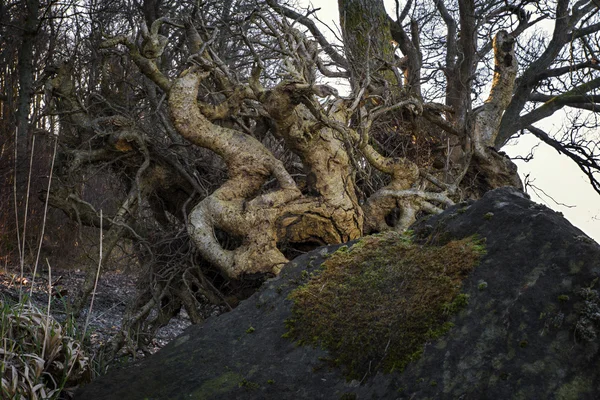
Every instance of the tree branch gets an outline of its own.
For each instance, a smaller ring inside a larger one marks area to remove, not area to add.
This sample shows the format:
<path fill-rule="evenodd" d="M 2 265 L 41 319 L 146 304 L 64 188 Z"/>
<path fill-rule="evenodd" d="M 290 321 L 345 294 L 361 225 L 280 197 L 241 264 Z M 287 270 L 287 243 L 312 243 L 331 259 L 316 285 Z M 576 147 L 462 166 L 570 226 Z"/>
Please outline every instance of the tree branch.
<path fill-rule="evenodd" d="M 465 136 L 461 132 L 454 127 L 454 125 L 449 122 L 441 117 L 436 113 L 426 110 L 423 113 L 423 117 L 437 126 L 441 128 L 446 132 L 454 136 L 459 137 Z"/>
<path fill-rule="evenodd" d="M 594 190 L 600 195 L 600 181 L 596 174 L 600 175 L 600 156 L 591 154 L 580 146 L 571 145 L 567 148 L 563 143 L 551 137 L 544 131 L 532 125 L 530 125 L 525 128 L 536 136 L 536 137 L 556 150 L 561 154 L 563 154 L 573 160 L 581 170 L 588 178 Z"/>
<path fill-rule="evenodd" d="M 470 115 L 472 119 L 472 136 L 474 149 L 477 155 L 484 157 L 487 147 L 493 146 L 496 137 L 503 113 L 511 100 L 514 85 L 517 72 L 517 61 L 514 52 L 515 41 L 508 32 L 502 30 L 495 35 L 494 42 L 494 57 L 495 63 L 493 80 L 489 95 L 485 102 L 480 108 L 473 111 Z"/>
<path fill-rule="evenodd" d="M 278 4 L 276 0 L 266 0 L 267 4 L 278 13 L 286 17 L 297 21 L 309 29 L 309 30 L 321 46 L 325 52 L 335 63 L 344 68 L 348 69 L 348 61 L 340 54 L 336 51 L 334 47 L 330 44 L 311 19 L 299 13 L 294 10 L 279 4 Z"/>
<path fill-rule="evenodd" d="M 415 189 L 399 190 L 380 189 L 375 196 L 388 196 L 397 198 L 412 197 L 418 197 L 425 200 L 430 201 L 434 201 L 444 205 L 449 206 L 453 205 L 455 203 L 443 192 L 435 192 L 423 191 Z"/>
<path fill-rule="evenodd" d="M 131 39 L 125 36 L 117 36 L 103 42 L 100 46 L 101 49 L 109 48 L 121 44 L 127 47 L 134 63 L 137 65 L 141 72 L 158 85 L 164 92 L 168 93 L 171 87 L 171 82 L 160 70 L 154 61 L 143 56 Z"/>
<path fill-rule="evenodd" d="M 417 46 L 418 42 L 418 38 L 409 38 L 402 26 L 401 21 L 395 21 L 391 18 L 389 18 L 391 36 L 398 44 L 401 51 L 406 57 L 406 84 L 418 97 L 422 97 L 420 83 L 421 76 L 422 56 L 420 50 Z M 411 21 L 411 26 L 413 25 Z"/>
<path fill-rule="evenodd" d="M 400 9 L 398 0 L 395 0 L 396 10 L 397 22 L 401 25 L 408 14 L 409 11 L 412 6 L 412 0 L 408 0 L 405 5 L 402 11 L 402 12 L 399 13 L 399 9 Z"/>
<path fill-rule="evenodd" d="M 570 104 L 577 103 L 585 93 L 595 89 L 600 88 L 600 77 L 588 82 L 560 95 L 554 96 L 543 105 L 521 117 L 512 125 L 518 130 L 525 128 L 542 119 L 548 117 L 563 107 Z"/>
<path fill-rule="evenodd" d="M 580 63 L 563 67 L 555 68 L 546 70 L 539 73 L 536 77 L 537 81 L 538 80 L 546 79 L 552 77 L 557 77 L 569 73 L 587 68 L 596 70 L 600 70 L 600 65 L 596 62 L 590 61 L 586 61 Z"/>
<path fill-rule="evenodd" d="M 530 20 L 530 14 L 526 12 L 523 8 L 515 6 L 507 5 L 493 12 L 488 16 L 488 20 L 492 17 L 502 12 L 507 11 L 517 15 L 519 20 L 519 24 L 513 31 L 509 32 L 510 36 L 515 39 L 519 37 L 523 32 L 536 24 L 541 21 L 547 19 L 547 16 L 543 15 L 531 21 Z M 482 46 L 478 53 L 479 57 L 481 58 L 490 51 L 492 50 L 493 46 L 493 41 L 489 41 L 489 42 Z"/>
<path fill-rule="evenodd" d="M 571 38 L 570 34 L 575 22 L 569 16 L 569 0 L 558 0 L 556 8 L 556 14 L 555 25 L 552 37 L 545 51 L 534 61 L 529 66 L 518 79 L 512 101 L 507 108 L 503 116 L 499 131 L 495 143 L 496 148 L 502 147 L 511 136 L 524 127 L 518 123 L 520 114 L 529 97 L 530 93 L 534 90 L 539 80 L 538 75 L 547 70 L 565 45 Z"/>
<path fill-rule="evenodd" d="M 446 63 L 445 67 L 448 69 L 452 69 L 455 65 L 458 52 L 458 48 L 456 39 L 457 35 L 457 24 L 456 22 L 447 9 L 443 1 L 444 0 L 435 0 L 434 3 L 447 28 L 446 43 Z"/>
<path fill-rule="evenodd" d="M 595 23 L 597 24 L 590 25 L 584 28 L 577 29 L 573 31 L 573 38 L 580 38 L 591 34 L 600 31 L 600 23 Z"/>
<path fill-rule="evenodd" d="M 568 105 L 572 104 L 589 103 L 600 103 L 600 95 L 573 95 L 568 97 L 569 104 Z M 547 102 L 552 100 L 556 98 L 557 96 L 548 95 L 537 92 L 533 92 L 530 96 L 530 101 L 541 102 Z"/>

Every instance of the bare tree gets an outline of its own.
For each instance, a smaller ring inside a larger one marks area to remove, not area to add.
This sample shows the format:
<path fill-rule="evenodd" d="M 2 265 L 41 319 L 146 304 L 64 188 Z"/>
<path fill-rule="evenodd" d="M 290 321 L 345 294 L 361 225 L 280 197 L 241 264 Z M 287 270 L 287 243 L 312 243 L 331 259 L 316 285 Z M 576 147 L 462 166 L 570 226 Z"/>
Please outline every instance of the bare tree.
<path fill-rule="evenodd" d="M 26 254 L 30 254 L 39 233 L 38 229 L 27 229 L 27 223 L 33 228 L 41 220 L 43 204 L 27 198 L 27 193 L 33 193 L 45 186 L 49 172 L 49 160 L 55 132 L 49 117 L 44 113 L 43 88 L 48 76 L 43 69 L 55 51 L 57 39 L 53 34 L 63 21 L 63 8 L 69 8 L 68 2 L 58 8 L 40 1 L 15 0 L 0 2 L 0 204 L 0 233 L 3 255 L 19 253 L 22 261 Z"/>
<path fill-rule="evenodd" d="M 252 278 L 277 274 L 293 255 L 322 244 L 345 242 L 371 232 L 406 229 L 420 215 L 438 213 L 455 202 L 479 197 L 489 189 L 506 185 L 522 187 L 513 162 L 498 151 L 513 135 L 530 132 L 572 158 L 586 173 L 598 192 L 598 142 L 585 135 L 597 110 L 599 19 L 597 2 L 591 0 L 546 2 L 469 0 L 396 3 L 395 16 L 388 16 L 382 0 L 339 0 L 341 42 L 329 42 L 314 18 L 315 9 L 301 9 L 277 0 L 186 3 L 139 0 L 123 9 L 110 2 L 83 2 L 72 18 L 80 18 L 79 41 L 63 39 L 69 57 L 54 57 L 46 66 L 45 113 L 59 119 L 61 149 L 56 169 L 60 182 L 51 192 L 49 202 L 83 225 L 100 227 L 101 194 L 86 196 L 90 176 L 103 175 L 118 183 L 111 193 L 112 209 L 103 220 L 108 252 L 127 240 L 140 263 L 146 268 L 143 290 L 128 315 L 126 327 L 142 326 L 151 334 L 184 306 L 195 323 L 203 318 L 197 307 L 199 302 L 227 303 L 227 291 Z M 581 110 L 573 132 L 554 138 L 535 124 L 565 107 Z M 328 82 L 329 78 L 345 81 L 351 92 L 342 96 Z M 90 284 L 79 299 L 82 304 Z M 158 312 L 148 321 L 152 308 Z"/>

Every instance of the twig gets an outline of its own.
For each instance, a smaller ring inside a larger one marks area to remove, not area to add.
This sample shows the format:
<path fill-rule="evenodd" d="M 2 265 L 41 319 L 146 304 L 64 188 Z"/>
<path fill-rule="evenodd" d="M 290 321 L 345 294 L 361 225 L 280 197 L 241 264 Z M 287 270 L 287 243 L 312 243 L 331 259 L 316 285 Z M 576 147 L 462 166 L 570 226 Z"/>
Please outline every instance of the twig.
<path fill-rule="evenodd" d="M 26 234 L 27 224 L 29 205 L 29 199 L 31 182 L 32 170 L 32 166 L 35 147 L 35 143 L 36 135 L 33 135 L 31 152 L 30 156 L 28 176 L 26 195 L 25 202 L 25 209 L 23 225 L 22 242 L 22 250 L 18 253 L 21 255 L 20 260 L 20 267 L 23 274 L 24 266 L 25 251 L 26 241 Z M 17 178 L 17 172 L 15 169 L 15 182 Z M 21 290 L 20 293 L 21 296 Z"/>
<path fill-rule="evenodd" d="M 55 139 L 51 165 L 50 168 L 49 178 L 47 187 L 46 198 L 44 208 L 44 212 L 40 237 L 34 268 L 31 285 L 29 296 L 31 298 L 32 296 L 37 269 L 41 252 L 41 249 L 46 225 L 48 206 L 49 199 L 55 161 L 57 152 L 58 136 Z"/>
<path fill-rule="evenodd" d="M 48 266 L 48 297 L 47 308 L 46 321 L 46 325 L 44 329 L 44 340 L 42 349 L 41 358 L 44 359 L 45 352 L 48 335 L 50 321 L 51 315 L 50 317 L 50 312 L 52 292 L 52 284 L 51 267 L 46 257 L 46 262 Z"/>
<path fill-rule="evenodd" d="M 122 305 L 127 304 L 123 301 L 118 301 L 120 302 L 116 303 L 111 307 L 95 317 L 93 320 L 94 321 L 98 320 L 108 313 L 110 312 L 117 307 Z"/>
<path fill-rule="evenodd" d="M 526 174 L 525 177 L 525 189 L 527 192 L 527 188 L 531 188 L 541 200 L 545 202 L 542 197 L 542 196 L 539 195 L 538 191 L 551 200 L 557 205 L 562 206 L 568 208 L 573 208 L 577 207 L 574 205 L 570 205 L 563 203 L 562 203 L 556 200 L 542 189 L 532 183 L 536 180 L 530 178 L 530 174 Z"/>
<path fill-rule="evenodd" d="M 22 282 L 24 274 L 24 256 L 21 249 L 21 239 L 19 231 L 19 215 L 18 210 L 17 181 L 18 159 L 18 136 L 19 126 L 17 126 L 15 130 L 14 141 L 14 168 L 13 191 L 14 208 L 16 225 L 17 242 L 17 246 L 19 254 L 20 270 L 20 281 Z M 19 299 L 21 303 L 22 292 L 21 290 L 19 293 Z"/>
<path fill-rule="evenodd" d="M 96 293 L 99 276 L 101 268 L 103 252 L 103 241 L 102 218 L 102 208 L 100 211 L 100 227 L 99 259 L 98 266 L 95 279 L 90 305 L 87 316 L 83 331 L 83 337 L 85 337 L 86 331 L 89 324 L 90 318 L 92 313 L 94 301 Z"/>

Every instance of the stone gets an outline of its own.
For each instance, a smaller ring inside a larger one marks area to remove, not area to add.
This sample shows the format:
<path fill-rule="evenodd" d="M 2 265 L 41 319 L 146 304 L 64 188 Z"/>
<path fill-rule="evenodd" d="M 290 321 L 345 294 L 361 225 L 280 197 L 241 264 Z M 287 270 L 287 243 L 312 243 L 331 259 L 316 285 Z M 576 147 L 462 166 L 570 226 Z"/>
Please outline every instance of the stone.
<path fill-rule="evenodd" d="M 462 292 L 469 296 L 468 305 L 451 318 L 454 326 L 447 334 L 426 344 L 421 358 L 407 365 L 404 371 L 377 375 L 362 381 L 347 381 L 341 371 L 327 363 L 328 351 L 310 346 L 299 346 L 283 336 L 286 332 L 284 320 L 290 318 L 292 302 L 286 297 L 339 246 L 328 246 L 300 256 L 286 266 L 279 277 L 265 282 L 259 291 L 232 311 L 192 327 L 156 354 L 135 365 L 109 373 L 81 389 L 74 398 L 84 400 L 121 399 L 450 399 L 595 399 L 600 391 L 600 282 L 600 246 L 556 212 L 533 202 L 524 194 L 510 187 L 487 192 L 480 201 L 457 204 L 439 215 L 417 222 L 412 228 L 417 241 L 435 245 L 477 234 L 484 241 L 486 253 L 481 262 L 463 282 Z"/>

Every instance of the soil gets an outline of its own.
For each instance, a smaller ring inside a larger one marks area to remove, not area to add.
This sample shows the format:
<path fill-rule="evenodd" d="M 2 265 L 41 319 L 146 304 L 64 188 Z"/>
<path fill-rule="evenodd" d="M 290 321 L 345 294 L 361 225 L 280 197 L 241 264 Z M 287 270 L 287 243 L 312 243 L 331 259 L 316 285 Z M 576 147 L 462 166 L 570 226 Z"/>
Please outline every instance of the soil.
<path fill-rule="evenodd" d="M 50 292 L 50 314 L 59 321 L 64 322 L 67 316 L 67 306 L 85 280 L 85 272 L 81 270 L 53 270 L 50 278 L 47 271 L 40 273 L 33 280 L 33 273 L 25 272 L 22 277 L 19 268 L 6 267 L 0 270 L 0 301 L 17 302 L 19 298 L 28 296 L 31 290 L 31 302 L 41 310 L 47 310 Z M 124 314 L 129 301 L 136 295 L 136 274 L 111 271 L 100 276 L 94 298 L 88 325 L 87 332 L 91 332 L 89 336 L 90 342 L 85 344 L 89 346 L 91 354 L 95 353 L 115 335 L 119 332 Z M 172 319 L 168 325 L 160 329 L 151 344 L 146 349 L 148 354 L 153 354 L 183 332 L 192 323 L 183 309 L 178 316 Z M 207 305 L 202 314 L 206 316 L 217 315 L 223 311 L 219 306 Z M 79 327 L 85 326 L 89 308 L 83 311 L 77 322 Z M 144 357 L 144 353 L 140 351 L 136 356 Z"/>

